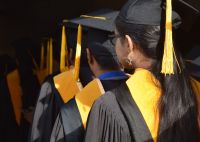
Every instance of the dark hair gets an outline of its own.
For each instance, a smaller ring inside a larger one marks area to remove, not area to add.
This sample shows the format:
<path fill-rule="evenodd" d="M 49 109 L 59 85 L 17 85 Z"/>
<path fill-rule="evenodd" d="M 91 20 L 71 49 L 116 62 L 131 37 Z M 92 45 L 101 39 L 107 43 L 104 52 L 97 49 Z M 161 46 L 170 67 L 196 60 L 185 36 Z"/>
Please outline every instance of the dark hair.
<path fill-rule="evenodd" d="M 116 27 L 119 33 L 123 37 L 128 34 L 136 44 L 138 44 L 142 51 L 146 56 L 155 60 L 156 61 L 152 66 L 151 71 L 160 82 L 162 89 L 162 94 L 160 98 L 158 106 L 160 115 L 159 113 L 160 118 L 158 136 L 158 142 L 184 142 L 195 141 L 195 142 L 200 140 L 199 132 L 198 119 L 198 108 L 197 99 L 192 88 L 190 76 L 186 68 L 183 60 L 179 52 L 175 48 L 176 57 L 179 63 L 181 69 L 180 73 L 178 68 L 177 63 L 174 62 L 174 75 L 168 75 L 166 76 L 160 73 L 161 69 L 162 58 L 163 52 L 163 37 L 164 32 L 160 28 L 160 26 L 144 25 L 133 24 L 129 24 L 125 22 L 118 17 L 115 22 L 116 23 Z"/>
<path fill-rule="evenodd" d="M 103 55 L 97 54 L 91 50 L 91 54 L 92 54 L 99 65 L 101 69 L 106 70 L 119 70 L 119 65 L 115 58 L 114 58 L 112 54 L 108 55 Z"/>
<path fill-rule="evenodd" d="M 112 43 L 112 38 L 114 38 L 109 36 L 113 33 L 95 29 L 90 29 L 88 35 L 87 47 L 90 49 L 91 53 L 94 57 L 99 65 L 101 69 L 106 70 L 119 70 L 119 65 L 116 53 L 114 47 L 114 46 Z"/>

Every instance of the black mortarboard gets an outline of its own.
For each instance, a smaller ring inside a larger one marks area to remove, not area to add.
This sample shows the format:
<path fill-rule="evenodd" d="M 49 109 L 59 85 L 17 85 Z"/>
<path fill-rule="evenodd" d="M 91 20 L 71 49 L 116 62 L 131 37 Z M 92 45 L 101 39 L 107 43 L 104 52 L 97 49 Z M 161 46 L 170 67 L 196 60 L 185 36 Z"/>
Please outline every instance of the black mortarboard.
<path fill-rule="evenodd" d="M 94 12 L 90 13 L 86 15 L 82 15 L 78 18 L 71 20 L 68 21 L 71 22 L 71 23 L 79 25 L 79 24 L 83 26 L 83 29 L 87 31 L 87 34 L 85 40 L 87 41 L 83 41 L 86 45 L 84 46 L 90 48 L 90 49 L 92 53 L 93 54 L 97 56 L 107 56 L 107 58 L 113 58 L 118 62 L 116 53 L 113 46 L 114 46 L 111 41 L 113 37 L 109 35 L 113 35 L 114 33 L 115 28 L 114 23 L 115 19 L 117 16 L 119 12 L 117 11 L 112 10 L 108 9 L 102 9 Z"/>
<path fill-rule="evenodd" d="M 162 1 L 160 0 L 129 0 L 122 8 L 118 16 L 128 23 L 136 24 L 153 25 L 159 25 L 161 24 L 162 10 L 164 10 L 163 6 L 162 5 Z M 181 17 L 174 11 L 172 11 L 172 18 L 173 26 L 174 28 L 178 28 L 180 26 L 181 22 Z"/>
<path fill-rule="evenodd" d="M 161 4 L 161 0 L 129 0 L 122 8 L 119 14 L 119 17 L 124 21 L 128 23 L 135 24 L 153 25 L 160 25 L 161 19 L 161 10 L 162 12 Z"/>
<path fill-rule="evenodd" d="M 87 43 L 91 42 L 91 41 L 95 40 L 95 42 L 101 42 L 101 43 L 106 40 L 108 40 L 112 37 L 108 37 L 109 34 L 114 34 L 115 26 L 114 21 L 116 18 L 119 12 L 120 11 L 117 11 L 109 9 L 101 9 L 84 15 L 80 15 L 80 17 L 71 20 L 67 20 L 67 22 L 63 23 L 66 25 L 67 31 L 70 29 L 77 31 L 77 28 L 79 24 L 83 26 L 82 45 L 83 48 L 88 47 Z M 114 47 L 107 42 L 107 47 L 109 48 L 108 45 L 112 47 Z M 73 39 L 73 47 L 75 46 L 74 41 Z M 69 39 L 71 36 L 72 35 L 68 35 Z M 111 51 L 115 51 L 114 50 L 110 49 Z M 89 36 L 87 36 L 88 34 L 89 32 Z M 106 38 L 104 37 L 105 35 L 106 37 Z M 105 42 L 104 45 L 106 44 Z M 91 35 L 93 36 L 90 36 Z"/>
<path fill-rule="evenodd" d="M 102 55 L 102 53 L 108 55 L 110 55 L 105 57 L 111 57 L 115 56 L 116 54 L 112 44 L 111 43 L 107 44 L 109 41 L 105 42 L 105 40 L 109 40 L 104 37 L 106 32 L 106 37 L 110 37 L 108 35 L 112 33 L 113 34 L 115 29 L 114 25 L 114 21 L 119 12 L 108 9 L 102 9 L 104 10 L 99 10 L 88 14 L 86 15 L 81 15 L 80 17 L 70 20 L 64 20 L 63 23 L 63 36 L 62 45 L 61 49 L 62 49 L 61 53 L 64 53 L 64 49 L 66 48 L 66 41 L 65 43 L 66 38 L 65 27 L 69 37 L 71 36 L 70 31 L 68 34 L 68 30 L 71 29 L 72 33 L 73 33 L 72 40 L 70 38 L 67 38 L 68 45 L 72 46 L 73 48 L 75 45 L 75 36 L 77 35 L 76 42 L 75 68 L 74 77 L 76 81 L 79 78 L 86 83 L 90 78 L 91 75 L 88 67 L 86 54 L 84 54 L 85 48 L 89 46 L 93 53 L 97 53 Z M 62 61 L 64 61 L 64 58 L 62 58 Z M 63 65 L 62 68 L 66 68 Z M 77 34 L 74 34 L 76 32 L 77 30 Z M 116 57 L 115 59 L 118 61 Z M 80 70 L 80 75 L 79 73 Z"/>
<path fill-rule="evenodd" d="M 114 20 L 115 20 L 119 12 L 114 10 L 108 9 L 100 9 L 102 10 L 98 10 L 94 12 L 89 13 L 85 15 L 81 15 L 80 17 L 69 21 L 69 22 L 77 24 L 80 24 L 86 27 L 97 29 L 110 32 L 114 32 L 115 28 L 114 24 Z"/>

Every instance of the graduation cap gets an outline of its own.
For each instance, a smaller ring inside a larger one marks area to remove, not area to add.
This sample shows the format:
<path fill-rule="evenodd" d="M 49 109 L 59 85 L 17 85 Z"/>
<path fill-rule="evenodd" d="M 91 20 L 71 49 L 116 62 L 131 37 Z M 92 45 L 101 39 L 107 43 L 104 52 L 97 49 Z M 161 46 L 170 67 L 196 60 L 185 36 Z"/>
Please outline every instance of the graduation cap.
<path fill-rule="evenodd" d="M 110 32 L 114 32 L 115 28 L 114 23 L 114 21 L 117 16 L 119 12 L 114 10 L 108 9 L 101 9 L 84 15 L 80 15 L 80 17 L 70 20 L 64 21 L 63 25 L 64 24 L 66 26 L 67 30 L 72 29 L 76 29 L 74 30 L 75 32 L 79 24 L 83 26 L 83 35 L 82 37 L 85 41 L 85 35 L 87 35 L 88 31 L 92 28 L 96 30 L 100 30 Z M 82 43 L 83 46 L 87 44 L 86 43 L 84 40 Z M 74 40 L 72 41 L 74 42 Z M 74 45 L 74 43 L 72 44 Z"/>
<path fill-rule="evenodd" d="M 86 31 L 87 33 L 88 34 L 89 32 L 95 36 L 95 31 L 99 32 L 100 31 L 108 34 L 114 33 L 115 27 L 115 26 L 114 22 L 116 18 L 119 13 L 119 11 L 117 11 L 109 9 L 101 9 L 94 12 L 89 13 L 85 15 L 80 15 L 80 17 L 73 19 L 68 21 L 67 25 L 71 27 L 77 27 L 77 25 L 82 25 L 83 27 L 83 31 Z M 92 36 L 86 38 L 90 41 L 94 40 L 97 37 L 95 37 L 92 39 L 91 40 Z M 99 39 L 98 37 L 97 39 Z M 88 43 L 87 41 L 86 43 Z"/>
<path fill-rule="evenodd" d="M 114 20 L 115 20 L 119 12 L 120 11 L 117 11 L 109 9 L 101 9 L 87 14 L 85 15 L 80 15 L 80 17 L 70 20 L 69 21 L 69 22 L 77 24 L 77 25 L 80 24 L 86 27 L 97 29 L 105 31 L 114 32 L 115 28 L 114 24 Z"/>
<path fill-rule="evenodd" d="M 162 5 L 162 1 L 160 0 L 129 0 L 122 8 L 119 14 L 118 18 L 122 19 L 124 21 L 129 24 L 137 24 L 161 26 L 162 20 L 166 20 L 165 21 L 165 37 L 164 50 L 161 73 L 165 74 L 166 75 L 174 74 L 173 64 L 174 60 L 175 52 L 174 52 L 172 36 L 172 0 L 166 0 L 166 18 L 162 19 L 162 12 L 163 10 Z M 177 14 L 176 14 L 173 21 L 177 24 Z M 177 61 L 176 61 L 178 65 L 179 65 Z"/>
<path fill-rule="evenodd" d="M 84 41 L 82 40 L 84 48 L 85 47 L 90 48 L 91 51 L 94 56 L 106 56 L 106 58 L 113 58 L 117 64 L 118 62 L 118 61 L 116 53 L 113 47 L 114 46 L 112 42 L 113 37 L 115 28 L 114 21 L 119 13 L 120 12 L 109 9 L 102 9 L 85 15 L 81 15 L 80 17 L 70 20 L 68 22 L 75 26 L 79 25 L 83 26 L 83 31 L 86 31 L 87 33 L 85 36 Z"/>

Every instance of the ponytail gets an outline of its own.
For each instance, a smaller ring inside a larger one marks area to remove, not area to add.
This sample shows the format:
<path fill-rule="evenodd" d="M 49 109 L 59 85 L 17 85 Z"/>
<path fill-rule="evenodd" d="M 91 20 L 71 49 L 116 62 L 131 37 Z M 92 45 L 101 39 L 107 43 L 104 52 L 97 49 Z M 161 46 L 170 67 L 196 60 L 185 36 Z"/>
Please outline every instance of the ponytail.
<path fill-rule="evenodd" d="M 180 54 L 176 51 L 176 57 L 178 61 L 180 67 L 178 67 L 177 63 L 174 63 L 174 75 L 165 75 L 161 74 L 158 78 L 160 81 L 162 88 L 162 95 L 160 98 L 158 106 L 159 108 L 160 121 L 158 135 L 158 142 L 196 142 L 200 141 L 199 129 L 198 122 L 198 109 L 197 98 L 192 88 L 190 76 L 185 66 L 185 64 Z M 159 63 L 158 65 L 160 70 L 161 67 L 161 63 Z M 180 70 L 179 68 L 181 68 L 181 72 Z"/>

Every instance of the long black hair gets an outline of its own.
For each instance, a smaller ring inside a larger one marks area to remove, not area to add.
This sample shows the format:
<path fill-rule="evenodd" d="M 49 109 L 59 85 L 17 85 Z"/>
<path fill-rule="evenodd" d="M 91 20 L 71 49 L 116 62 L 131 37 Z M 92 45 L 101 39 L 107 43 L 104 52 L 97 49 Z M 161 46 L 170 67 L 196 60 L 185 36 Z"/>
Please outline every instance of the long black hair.
<path fill-rule="evenodd" d="M 139 45 L 139 46 L 146 57 L 150 58 L 155 60 L 155 62 L 152 66 L 151 71 L 160 82 L 162 89 L 162 94 L 159 101 L 158 105 L 160 121 L 159 123 L 158 138 L 158 142 L 196 142 L 200 140 L 198 120 L 198 109 L 197 98 L 192 88 L 190 77 L 184 62 L 178 50 L 175 48 L 176 57 L 179 63 L 181 69 L 181 73 L 176 62 L 174 62 L 174 75 L 164 75 L 160 73 L 162 60 L 164 40 L 163 41 L 164 33 L 161 29 L 162 26 L 131 24 L 125 22 L 119 17 L 115 20 L 116 28 L 121 36 L 121 41 L 125 35 L 129 35 L 134 42 Z"/>

